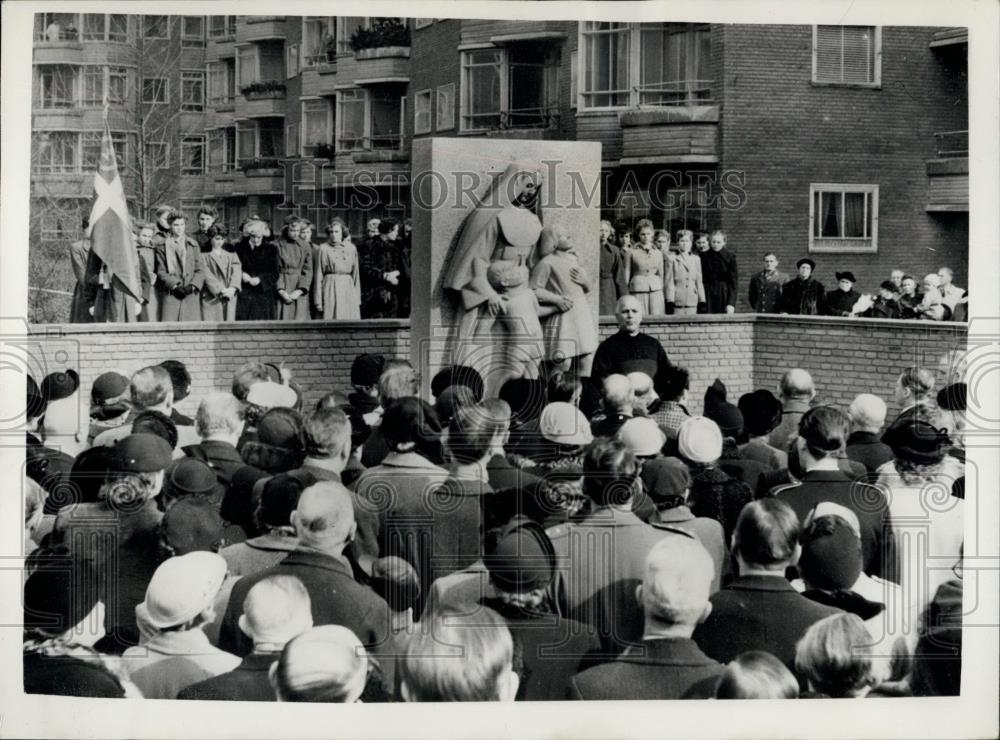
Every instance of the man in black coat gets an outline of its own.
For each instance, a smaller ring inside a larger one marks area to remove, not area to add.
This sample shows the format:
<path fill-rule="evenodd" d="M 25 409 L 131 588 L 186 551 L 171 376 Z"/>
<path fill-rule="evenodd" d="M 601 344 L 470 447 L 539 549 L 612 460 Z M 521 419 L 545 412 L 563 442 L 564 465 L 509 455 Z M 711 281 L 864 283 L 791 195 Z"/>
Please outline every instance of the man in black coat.
<path fill-rule="evenodd" d="M 739 576 L 711 598 L 712 614 L 694 630 L 693 639 L 708 656 L 725 664 L 747 651 L 759 650 L 771 653 L 787 665 L 793 666 L 796 644 L 814 622 L 841 611 L 813 602 L 795 591 L 784 575 L 786 569 L 797 561 L 800 549 L 798 543 L 800 524 L 795 512 L 786 504 L 772 498 L 749 503 L 740 514 L 733 537 L 733 553 L 737 561 Z"/>
<path fill-rule="evenodd" d="M 700 254 L 707 307 L 707 313 L 734 313 L 737 291 L 737 261 L 735 255 L 726 248 L 726 237 L 722 231 L 714 231 L 710 239 L 710 249 Z"/>
<path fill-rule="evenodd" d="M 895 458 L 891 448 L 880 440 L 880 433 L 886 417 L 886 405 L 883 400 L 873 394 L 858 394 L 848 408 L 848 414 L 851 420 L 851 432 L 846 441 L 846 455 L 848 459 L 861 463 L 870 473 L 874 473 L 880 466 Z"/>
<path fill-rule="evenodd" d="M 711 557 L 697 539 L 667 538 L 654 547 L 647 558 L 643 582 L 635 592 L 643 610 L 644 624 L 642 642 L 628 647 L 614 662 L 591 668 L 571 678 L 567 698 L 585 700 L 617 700 L 707 698 L 714 694 L 714 686 L 723 666 L 703 653 L 691 638 L 694 628 L 713 611 L 709 596 L 715 568 Z"/>
<path fill-rule="evenodd" d="M 245 701 L 275 701 L 275 692 L 269 681 L 268 672 L 271 665 L 279 659 L 285 644 L 312 627 L 313 622 L 309 595 L 300 579 L 292 576 L 279 575 L 265 578 L 254 585 L 247 594 L 243 604 L 243 614 L 239 619 L 239 627 L 253 642 L 253 651 L 233 670 L 187 687 L 178 694 L 178 699 L 189 700 Z"/>
<path fill-rule="evenodd" d="M 623 296 L 617 301 L 616 314 L 620 331 L 601 342 L 595 353 L 591 374 L 592 381 L 600 388 L 607 376 L 613 374 L 627 374 L 634 371 L 642 372 L 654 379 L 654 388 L 659 396 L 666 396 L 666 369 L 671 366 L 662 344 L 654 338 L 640 331 L 643 315 L 639 301 L 633 296 Z"/>
<path fill-rule="evenodd" d="M 236 472 L 246 465 L 236 447 L 244 429 L 243 406 L 232 394 L 214 391 L 205 395 L 200 402 L 196 415 L 196 430 L 201 439 L 200 443 L 182 447 L 187 456 L 204 461 L 212 469 L 220 483 L 228 492 Z"/>
<path fill-rule="evenodd" d="M 797 261 L 798 276 L 784 284 L 780 305 L 780 314 L 820 315 L 826 314 L 826 295 L 823 284 L 811 277 L 817 263 L 807 257 Z"/>
<path fill-rule="evenodd" d="M 311 601 L 314 625 L 338 624 L 351 629 L 368 649 L 386 646 L 389 628 L 389 608 L 385 601 L 368 588 L 356 582 L 352 574 L 352 567 L 343 553 L 356 531 L 351 493 L 340 484 L 324 480 L 304 490 L 292 515 L 292 523 L 299 538 L 299 548 L 289 553 L 279 564 L 252 576 L 245 576 L 235 584 L 220 630 L 219 647 L 236 655 L 245 656 L 251 653 L 253 645 L 238 627 L 246 596 L 254 585 L 272 575 L 296 576 L 303 582 Z"/>

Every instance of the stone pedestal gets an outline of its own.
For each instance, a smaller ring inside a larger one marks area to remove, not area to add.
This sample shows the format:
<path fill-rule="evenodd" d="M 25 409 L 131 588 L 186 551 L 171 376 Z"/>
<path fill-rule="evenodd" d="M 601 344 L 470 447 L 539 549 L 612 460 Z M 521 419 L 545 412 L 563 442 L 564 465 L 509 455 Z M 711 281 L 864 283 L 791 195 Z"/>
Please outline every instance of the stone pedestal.
<path fill-rule="evenodd" d="M 459 292 L 444 287 L 443 280 L 468 217 L 478 207 L 498 177 L 512 164 L 542 172 L 538 209 L 543 226 L 558 226 L 568 237 L 592 286 L 587 298 L 595 327 L 598 319 L 600 189 L 601 144 L 586 142 L 469 138 L 426 138 L 413 141 L 411 190 L 413 201 L 411 339 L 411 360 L 421 374 L 427 396 L 433 374 L 454 360 L 459 322 L 465 313 Z M 471 348 L 473 354 L 490 353 L 491 347 Z M 480 361 L 480 372 L 492 365 L 487 361 Z M 463 354 L 469 357 L 470 347 L 463 346 Z"/>

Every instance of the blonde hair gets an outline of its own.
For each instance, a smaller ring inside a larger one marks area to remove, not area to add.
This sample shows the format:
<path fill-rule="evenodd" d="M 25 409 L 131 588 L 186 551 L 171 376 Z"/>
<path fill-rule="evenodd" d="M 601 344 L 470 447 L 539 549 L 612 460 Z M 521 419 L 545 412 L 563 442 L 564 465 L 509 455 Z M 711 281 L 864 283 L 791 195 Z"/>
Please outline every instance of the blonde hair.
<path fill-rule="evenodd" d="M 861 619 L 856 614 L 840 613 L 825 618 L 813 624 L 797 644 L 795 656 L 795 670 L 806 678 L 813 689 L 834 698 L 854 697 L 862 695 L 871 687 L 880 683 L 870 652 L 866 648 L 872 643 L 872 638 Z"/>

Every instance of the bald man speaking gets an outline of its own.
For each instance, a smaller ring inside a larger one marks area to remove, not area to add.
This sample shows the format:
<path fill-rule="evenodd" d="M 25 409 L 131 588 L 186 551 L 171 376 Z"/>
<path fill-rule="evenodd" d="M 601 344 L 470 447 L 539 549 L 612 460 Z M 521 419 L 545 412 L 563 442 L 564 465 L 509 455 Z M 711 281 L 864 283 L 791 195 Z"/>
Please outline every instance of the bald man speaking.
<path fill-rule="evenodd" d="M 591 377 L 600 387 L 608 375 L 617 374 L 627 375 L 631 372 L 641 372 L 653 378 L 655 389 L 660 396 L 665 394 L 666 370 L 671 365 L 660 341 L 640 331 L 643 315 L 640 303 L 634 296 L 623 296 L 617 301 L 615 313 L 619 326 L 619 331 L 601 343 L 595 353 Z"/>

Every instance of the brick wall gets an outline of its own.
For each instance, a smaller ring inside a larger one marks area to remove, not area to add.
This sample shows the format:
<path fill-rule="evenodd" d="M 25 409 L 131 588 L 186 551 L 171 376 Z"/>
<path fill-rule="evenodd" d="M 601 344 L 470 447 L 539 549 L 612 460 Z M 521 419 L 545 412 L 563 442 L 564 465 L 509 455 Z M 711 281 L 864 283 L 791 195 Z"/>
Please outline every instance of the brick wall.
<path fill-rule="evenodd" d="M 941 354 L 965 345 L 966 325 L 811 317 L 735 315 L 727 316 L 666 317 L 644 322 L 644 330 L 662 342 L 671 361 L 691 370 L 691 411 L 700 410 L 705 390 L 717 376 L 726 384 L 731 402 L 758 386 L 774 390 L 783 371 L 791 367 L 804 367 L 813 374 L 821 400 L 846 406 L 857 392 L 874 392 L 891 404 L 892 389 L 900 369 L 915 363 L 936 369 Z M 77 368 L 87 391 L 96 377 L 113 368 L 128 374 L 166 359 L 185 361 L 193 377 L 192 395 L 179 405 L 183 412 L 193 414 L 199 397 L 211 388 L 229 389 L 233 372 L 249 359 L 286 364 L 305 388 L 309 405 L 328 391 L 348 389 L 350 364 L 357 353 L 370 352 L 408 359 L 410 343 L 408 321 L 371 320 L 363 322 L 250 322 L 235 324 L 120 325 L 54 325 L 32 328 L 31 372 L 37 376 L 67 367 Z M 602 339 L 617 330 L 612 319 L 601 322 Z"/>

